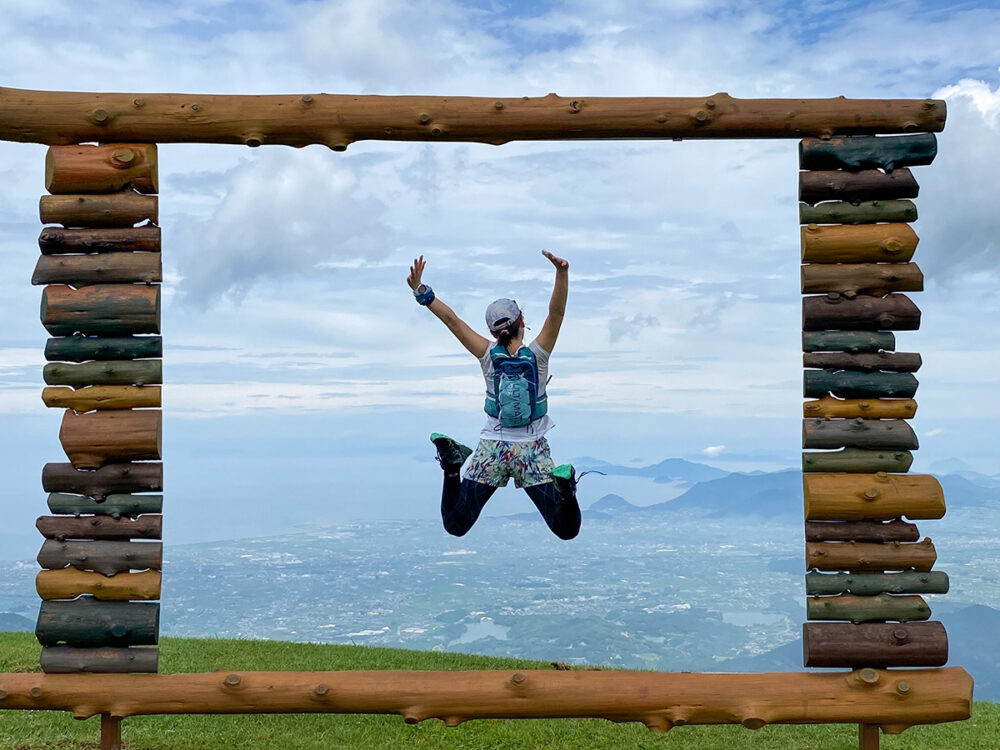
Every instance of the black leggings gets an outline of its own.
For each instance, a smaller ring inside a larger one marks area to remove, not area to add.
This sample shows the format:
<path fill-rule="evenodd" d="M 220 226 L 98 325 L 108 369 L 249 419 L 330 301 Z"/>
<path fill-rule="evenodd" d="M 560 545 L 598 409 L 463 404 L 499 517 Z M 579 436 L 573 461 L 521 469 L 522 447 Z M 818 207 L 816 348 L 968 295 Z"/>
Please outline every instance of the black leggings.
<path fill-rule="evenodd" d="M 441 506 L 442 520 L 446 531 L 455 536 L 462 536 L 468 532 L 478 519 L 483 508 L 497 488 L 492 486 L 461 478 L 458 472 L 445 475 Z M 576 497 L 565 499 L 558 492 L 552 482 L 523 488 L 539 511 L 552 532 L 561 539 L 568 540 L 577 536 L 581 523 L 581 514 Z"/>

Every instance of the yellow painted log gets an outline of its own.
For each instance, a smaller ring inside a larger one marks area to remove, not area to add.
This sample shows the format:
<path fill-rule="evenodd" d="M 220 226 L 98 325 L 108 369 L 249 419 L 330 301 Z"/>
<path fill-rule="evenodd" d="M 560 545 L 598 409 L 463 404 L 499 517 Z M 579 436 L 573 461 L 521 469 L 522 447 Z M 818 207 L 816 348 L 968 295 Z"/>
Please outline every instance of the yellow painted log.
<path fill-rule="evenodd" d="M 879 472 L 874 474 L 809 473 L 803 474 L 803 483 L 806 520 L 833 520 L 844 521 L 868 519 L 887 520 L 904 516 L 912 520 L 942 518 L 946 509 L 944 495 L 940 482 L 930 474 L 890 474 Z"/>
<path fill-rule="evenodd" d="M 805 401 L 803 405 L 803 416 L 809 418 L 860 418 L 883 419 L 909 419 L 914 417 L 917 409 L 917 402 L 913 399 L 842 399 L 828 396 L 820 399 Z"/>
<path fill-rule="evenodd" d="M 36 575 L 36 589 L 42 600 L 73 599 L 82 594 L 92 594 L 96 599 L 108 601 L 151 600 L 159 599 L 161 594 L 161 575 L 160 571 L 120 572 L 113 576 L 106 576 L 96 572 L 84 571 L 71 567 L 57 570 L 43 570 Z"/>
<path fill-rule="evenodd" d="M 885 224 L 855 225 L 837 225 L 829 226 L 812 224 L 801 228 L 802 262 L 841 263 L 903 262 L 911 260 L 919 240 L 910 224 L 900 223 Z"/>
<path fill-rule="evenodd" d="M 115 410 L 139 408 L 157 408 L 161 406 L 161 386 L 90 386 L 78 389 L 67 387 L 47 387 L 42 390 L 42 399 L 46 406 L 71 409 L 78 413 L 99 410 Z"/>

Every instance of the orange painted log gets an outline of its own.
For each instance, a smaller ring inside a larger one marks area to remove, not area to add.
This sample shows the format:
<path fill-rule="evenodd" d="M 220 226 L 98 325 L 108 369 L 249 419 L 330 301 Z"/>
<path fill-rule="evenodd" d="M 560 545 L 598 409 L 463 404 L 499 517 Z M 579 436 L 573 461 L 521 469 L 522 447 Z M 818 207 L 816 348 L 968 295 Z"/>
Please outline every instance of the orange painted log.
<path fill-rule="evenodd" d="M 77 333 L 99 336 L 119 336 L 160 332 L 160 287 L 126 284 L 102 284 L 75 289 L 62 285 L 47 286 L 43 291 L 40 315 L 42 323 L 48 332 L 54 336 L 67 336 Z"/>
<path fill-rule="evenodd" d="M 139 410 L 101 411 L 84 414 L 76 414 L 70 410 L 65 413 L 60 430 L 60 441 L 71 463 L 78 469 L 94 469 L 110 463 L 157 460 L 161 458 L 162 431 L 162 411 L 150 409 Z"/>
<path fill-rule="evenodd" d="M 69 409 L 82 413 L 97 410 L 115 410 L 156 407 L 161 407 L 161 386 L 91 386 L 78 389 L 66 387 L 47 387 L 42 390 L 42 399 L 46 406 Z"/>
<path fill-rule="evenodd" d="M 475 718 L 605 718 L 617 722 L 638 721 L 659 732 L 681 724 L 742 724 L 750 729 L 777 723 L 876 723 L 895 734 L 910 726 L 966 719 L 970 715 L 973 681 L 964 669 L 954 668 L 900 672 L 721 674 L 557 670 L 423 672 L 419 671 L 259 672 L 151 675 L 49 675 L 26 673 L 0 674 L 0 709 L 67 710 L 81 719 L 102 713 L 120 717 L 155 714 L 322 713 L 397 714 L 410 724 L 437 717 L 452 727 Z M 900 690 L 899 681 L 906 680 L 909 689 Z"/>
<path fill-rule="evenodd" d="M 914 263 L 811 263 L 801 266 L 801 291 L 805 294 L 823 294 L 833 292 L 845 294 L 865 294 L 879 296 L 892 292 L 922 291 L 924 278 L 919 266 Z"/>
<path fill-rule="evenodd" d="M 65 227 L 131 227 L 140 222 L 150 221 L 154 224 L 158 223 L 158 197 L 154 195 L 143 195 L 130 190 L 124 190 L 120 192 L 106 195 L 47 195 L 40 198 L 39 209 L 40 219 L 43 224 L 60 224 Z"/>
<path fill-rule="evenodd" d="M 803 416 L 809 418 L 855 418 L 878 419 L 910 419 L 916 414 L 917 402 L 913 399 L 841 399 L 828 396 L 820 399 L 811 400 L 803 402 Z"/>
<path fill-rule="evenodd" d="M 161 590 L 161 573 L 157 571 L 146 571 L 133 573 L 122 572 L 112 576 L 105 576 L 96 572 L 82 571 L 71 567 L 59 570 L 43 570 L 36 575 L 36 591 L 43 600 L 73 599 L 82 594 L 92 594 L 97 600 L 114 601 L 143 600 L 155 600 L 160 598 Z"/>
<path fill-rule="evenodd" d="M 926 539 L 921 542 L 908 543 L 810 542 L 806 542 L 806 562 L 807 570 L 864 572 L 871 571 L 904 570 L 930 571 L 936 559 L 936 551 L 930 539 Z"/>
<path fill-rule="evenodd" d="M 911 520 L 943 518 L 946 509 L 943 490 L 940 483 L 934 476 L 926 474 L 890 474 L 879 472 L 874 474 L 807 473 L 803 475 L 806 520 L 887 520 L 904 516 Z"/>
<path fill-rule="evenodd" d="M 802 261 L 808 263 L 871 263 L 880 262 L 901 263 L 911 259 L 920 240 L 909 224 L 901 223 L 862 225 L 808 225 L 800 229 Z"/>
<path fill-rule="evenodd" d="M 113 193 L 128 187 L 140 193 L 158 193 L 157 160 L 157 149 L 155 144 L 140 143 L 136 144 L 108 143 L 99 146 L 78 143 L 73 145 L 52 145 L 46 154 L 45 173 L 45 186 L 47 191 L 54 194 L 91 193 Z M 108 141 L 107 137 L 95 140 Z"/>

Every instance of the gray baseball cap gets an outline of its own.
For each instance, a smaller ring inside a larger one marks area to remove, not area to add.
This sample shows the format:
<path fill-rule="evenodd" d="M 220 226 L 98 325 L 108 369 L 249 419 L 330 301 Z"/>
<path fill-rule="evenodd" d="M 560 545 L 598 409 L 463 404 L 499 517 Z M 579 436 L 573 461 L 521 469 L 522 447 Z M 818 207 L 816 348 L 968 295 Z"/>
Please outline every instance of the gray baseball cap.
<path fill-rule="evenodd" d="M 521 311 L 515 300 L 504 298 L 496 300 L 489 305 L 486 311 L 485 320 L 491 332 L 496 332 L 518 319 L 521 315 Z"/>

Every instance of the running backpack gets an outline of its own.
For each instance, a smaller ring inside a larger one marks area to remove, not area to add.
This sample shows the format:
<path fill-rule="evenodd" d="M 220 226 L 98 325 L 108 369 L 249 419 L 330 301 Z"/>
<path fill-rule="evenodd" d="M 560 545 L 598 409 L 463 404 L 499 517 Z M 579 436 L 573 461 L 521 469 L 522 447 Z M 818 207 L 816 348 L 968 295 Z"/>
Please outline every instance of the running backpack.
<path fill-rule="evenodd" d="M 485 411 L 489 415 L 499 419 L 501 426 L 506 428 L 523 427 L 547 413 L 547 396 L 538 397 L 538 373 L 535 355 L 528 347 L 522 347 L 513 355 L 509 354 L 504 346 L 498 344 L 490 350 L 494 374 L 494 392 L 486 394 Z"/>

